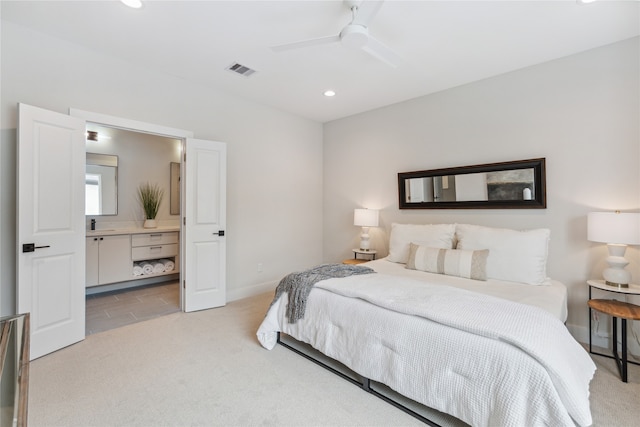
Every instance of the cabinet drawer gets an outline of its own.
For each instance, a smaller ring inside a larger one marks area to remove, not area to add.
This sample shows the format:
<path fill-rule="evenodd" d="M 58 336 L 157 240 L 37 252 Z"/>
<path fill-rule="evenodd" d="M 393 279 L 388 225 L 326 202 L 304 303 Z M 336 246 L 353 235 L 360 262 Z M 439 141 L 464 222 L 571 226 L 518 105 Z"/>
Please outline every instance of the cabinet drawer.
<path fill-rule="evenodd" d="M 154 245 L 177 244 L 179 239 L 178 236 L 179 232 L 159 232 L 155 233 L 132 234 L 132 247 L 147 246 Z"/>
<path fill-rule="evenodd" d="M 132 247 L 132 260 L 135 261 L 151 259 L 157 259 L 176 256 L 178 255 L 178 244 L 166 244 L 164 245 L 156 245 L 137 247 Z"/>

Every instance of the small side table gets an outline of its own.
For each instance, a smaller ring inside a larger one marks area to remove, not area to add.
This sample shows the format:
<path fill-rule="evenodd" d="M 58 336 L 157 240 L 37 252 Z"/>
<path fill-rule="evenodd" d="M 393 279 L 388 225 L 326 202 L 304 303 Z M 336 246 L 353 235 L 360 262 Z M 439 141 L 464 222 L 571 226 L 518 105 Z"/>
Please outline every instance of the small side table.
<path fill-rule="evenodd" d="M 615 359 L 622 381 L 627 383 L 627 363 L 631 363 L 636 365 L 640 365 L 639 363 L 627 360 L 627 335 L 626 320 L 640 320 L 640 306 L 621 301 L 610 299 L 592 299 L 592 289 L 594 288 L 610 292 L 625 294 L 640 295 L 640 286 L 630 284 L 628 288 L 624 288 L 607 285 L 603 280 L 588 280 L 589 290 L 589 352 L 598 355 Z M 612 342 L 613 356 L 593 352 L 592 347 L 592 309 L 605 314 L 612 316 Z M 618 355 L 617 340 L 617 329 L 618 317 L 621 321 L 621 326 L 622 344 L 621 355 Z"/>
<path fill-rule="evenodd" d="M 373 260 L 375 260 L 377 252 L 376 250 L 370 250 L 366 251 L 358 249 L 352 249 L 354 255 L 354 259 L 347 259 L 343 261 L 343 264 L 352 264 L 352 265 L 364 263 Z M 369 256 L 364 258 L 358 258 L 358 255 L 365 256 Z"/>

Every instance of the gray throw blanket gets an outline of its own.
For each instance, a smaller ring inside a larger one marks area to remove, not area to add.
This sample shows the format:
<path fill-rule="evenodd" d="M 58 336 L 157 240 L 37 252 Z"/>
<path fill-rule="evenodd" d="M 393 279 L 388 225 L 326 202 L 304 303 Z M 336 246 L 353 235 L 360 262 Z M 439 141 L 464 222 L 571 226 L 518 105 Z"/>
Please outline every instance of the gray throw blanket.
<path fill-rule="evenodd" d="M 288 302 L 286 316 L 289 323 L 296 323 L 296 321 L 303 318 L 305 313 L 307 298 L 315 283 L 327 279 L 344 277 L 356 275 L 375 273 L 375 271 L 368 267 L 354 265 L 334 264 L 325 264 L 300 272 L 291 273 L 284 277 L 277 286 L 275 295 L 271 305 L 275 303 L 283 293 L 288 292 Z"/>

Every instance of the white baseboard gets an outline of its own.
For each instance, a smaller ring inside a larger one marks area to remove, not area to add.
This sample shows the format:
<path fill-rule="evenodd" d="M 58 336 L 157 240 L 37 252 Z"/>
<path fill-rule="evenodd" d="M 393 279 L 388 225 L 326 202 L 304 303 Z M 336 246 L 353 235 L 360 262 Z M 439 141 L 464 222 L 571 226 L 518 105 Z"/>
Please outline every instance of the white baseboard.
<path fill-rule="evenodd" d="M 261 294 L 270 291 L 275 292 L 275 288 L 277 287 L 278 281 L 270 281 L 247 287 L 239 289 L 229 290 L 227 292 L 227 301 L 229 302 L 253 296 Z"/>
<path fill-rule="evenodd" d="M 588 346 L 589 342 L 589 331 L 588 327 L 566 324 L 567 328 L 573 337 L 579 342 Z M 604 334 L 600 333 L 599 335 L 592 334 L 592 345 L 605 348 L 610 348 L 610 338 L 608 333 Z"/>
<path fill-rule="evenodd" d="M 630 330 L 634 325 L 634 321 L 627 321 L 628 334 L 627 338 L 628 356 L 631 360 L 640 360 L 640 342 L 637 341 Z M 603 349 L 609 349 L 610 353 L 612 348 L 611 339 L 611 330 L 605 332 L 601 331 L 592 335 L 592 346 L 599 347 Z M 589 344 L 589 332 L 588 327 L 572 325 L 566 324 L 569 331 L 576 340 L 586 346 Z M 602 352 L 604 350 L 595 350 L 598 352 Z M 620 339 L 618 343 L 620 347 Z"/>
<path fill-rule="evenodd" d="M 119 290 L 121 290 L 138 287 L 170 281 L 179 281 L 179 273 L 174 274 L 157 276 L 121 282 L 105 285 L 88 287 L 84 290 L 86 295 L 90 295 Z"/>

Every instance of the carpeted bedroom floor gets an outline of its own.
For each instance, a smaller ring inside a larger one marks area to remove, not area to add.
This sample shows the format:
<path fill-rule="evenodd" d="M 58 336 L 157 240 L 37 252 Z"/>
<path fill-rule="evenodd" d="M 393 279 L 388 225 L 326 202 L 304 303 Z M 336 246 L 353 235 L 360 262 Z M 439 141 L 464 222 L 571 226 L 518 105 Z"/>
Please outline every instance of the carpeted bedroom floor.
<path fill-rule="evenodd" d="M 294 426 L 400 426 L 423 425 L 419 421 L 311 362 L 280 346 L 271 351 L 264 350 L 256 340 L 255 333 L 271 300 L 272 292 L 230 303 L 221 308 L 191 313 L 176 313 L 88 336 L 84 341 L 33 361 L 30 370 L 29 419 L 30 426 L 231 426 L 275 425 Z M 594 426 L 635 426 L 640 418 L 640 367 L 630 364 L 629 383 L 620 382 L 613 360 L 593 356 L 599 368 L 591 385 Z"/>

